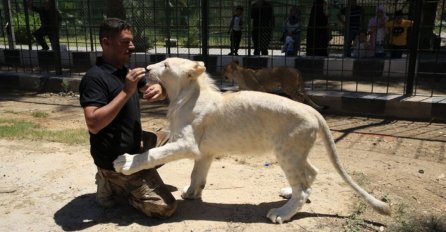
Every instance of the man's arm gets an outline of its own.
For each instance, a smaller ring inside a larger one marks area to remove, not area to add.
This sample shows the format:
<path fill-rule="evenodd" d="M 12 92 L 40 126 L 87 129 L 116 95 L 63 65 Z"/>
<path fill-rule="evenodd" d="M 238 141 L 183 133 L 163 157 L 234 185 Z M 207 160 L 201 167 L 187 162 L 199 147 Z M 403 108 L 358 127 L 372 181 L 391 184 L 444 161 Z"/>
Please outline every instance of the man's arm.
<path fill-rule="evenodd" d="M 130 97 L 136 92 L 137 88 L 137 84 L 140 79 L 144 77 L 145 73 L 145 68 L 138 68 L 136 69 L 130 70 L 126 77 L 124 89 L 109 103 L 106 105 L 101 107 L 93 106 L 88 106 L 84 107 L 84 114 L 86 122 L 88 128 L 91 133 L 96 134 L 101 130 L 111 123 L 125 104 Z"/>

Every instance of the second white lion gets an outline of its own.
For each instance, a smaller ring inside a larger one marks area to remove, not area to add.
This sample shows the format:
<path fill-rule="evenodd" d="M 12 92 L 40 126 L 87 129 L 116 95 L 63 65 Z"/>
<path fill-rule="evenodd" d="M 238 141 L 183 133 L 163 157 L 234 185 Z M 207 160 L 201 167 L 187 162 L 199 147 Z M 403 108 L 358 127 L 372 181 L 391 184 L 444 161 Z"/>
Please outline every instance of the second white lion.
<path fill-rule="evenodd" d="M 268 153 L 273 153 L 284 172 L 290 187 L 282 190 L 282 194 L 290 198 L 282 207 L 270 209 L 266 216 L 274 223 L 281 223 L 290 220 L 301 208 L 308 198 L 311 192 L 311 186 L 317 174 L 317 169 L 308 161 L 308 155 L 316 140 L 316 134 L 320 135 L 325 144 L 328 156 L 336 169 L 343 179 L 378 212 L 384 214 L 390 214 L 390 208 L 388 204 L 381 201 L 370 195 L 352 180 L 340 163 L 332 136 L 325 120 L 316 110 L 311 107 L 284 97 L 266 93 L 251 91 L 244 91 L 222 94 L 205 71 L 204 63 L 180 58 L 169 58 L 161 62 L 147 66 L 149 78 L 159 81 L 166 90 L 170 101 L 167 115 L 170 125 L 170 141 L 163 146 L 151 149 L 145 153 L 132 155 L 128 154 L 122 155 L 115 160 L 114 165 L 116 171 L 126 174 L 131 174 L 144 169 L 152 168 L 165 163 L 180 159 L 187 158 L 195 160 L 190 185 L 184 188 L 182 197 L 188 199 L 199 199 L 206 183 L 206 178 L 214 156 L 222 154 L 257 155 Z"/>

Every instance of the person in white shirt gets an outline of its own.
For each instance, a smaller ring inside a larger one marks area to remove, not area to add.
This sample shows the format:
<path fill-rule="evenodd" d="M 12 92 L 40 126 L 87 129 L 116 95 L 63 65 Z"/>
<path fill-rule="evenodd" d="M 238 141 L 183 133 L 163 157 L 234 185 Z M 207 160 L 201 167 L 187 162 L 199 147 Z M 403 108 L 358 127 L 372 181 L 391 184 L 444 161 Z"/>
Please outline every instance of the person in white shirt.
<path fill-rule="evenodd" d="M 376 8 L 376 16 L 373 17 L 369 20 L 368 25 L 368 33 L 370 36 L 369 42 L 370 48 L 374 52 L 374 56 L 377 57 L 384 57 L 385 55 L 384 46 L 385 46 L 386 24 L 386 23 L 388 19 L 385 12 L 385 8 L 382 4 Z"/>

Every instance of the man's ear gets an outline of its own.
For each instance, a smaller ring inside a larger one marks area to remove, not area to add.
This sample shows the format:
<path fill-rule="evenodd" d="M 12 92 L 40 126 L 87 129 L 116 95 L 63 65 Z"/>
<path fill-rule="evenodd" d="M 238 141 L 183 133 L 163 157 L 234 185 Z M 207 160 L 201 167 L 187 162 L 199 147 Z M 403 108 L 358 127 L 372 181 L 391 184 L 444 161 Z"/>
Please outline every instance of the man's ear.
<path fill-rule="evenodd" d="M 205 72 L 206 70 L 204 62 L 201 61 L 197 61 L 196 64 L 194 64 L 188 74 L 189 77 L 192 78 L 196 78 Z"/>
<path fill-rule="evenodd" d="M 106 47 L 110 46 L 110 41 L 107 37 L 103 37 L 100 42 L 102 46 L 108 46 Z"/>

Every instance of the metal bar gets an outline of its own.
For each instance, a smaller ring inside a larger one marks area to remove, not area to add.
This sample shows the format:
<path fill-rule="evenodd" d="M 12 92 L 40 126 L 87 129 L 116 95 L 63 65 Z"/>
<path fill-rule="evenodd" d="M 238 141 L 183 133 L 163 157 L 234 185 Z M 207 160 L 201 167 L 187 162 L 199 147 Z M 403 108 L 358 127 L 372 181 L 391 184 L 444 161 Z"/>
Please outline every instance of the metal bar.
<path fill-rule="evenodd" d="M 209 41 L 208 43 L 209 37 L 209 18 L 208 14 L 209 10 L 208 1 L 206 0 L 202 0 L 201 3 L 202 24 L 202 54 L 205 60 L 209 53 Z"/>
<path fill-rule="evenodd" d="M 405 95 L 412 95 L 414 90 L 414 84 L 416 68 L 418 56 L 418 48 L 420 33 L 420 29 L 422 16 L 423 0 L 416 0 L 413 8 L 414 10 L 414 23 L 412 32 L 412 36 L 409 36 L 409 63 L 407 79 L 407 84 L 405 90 Z"/>

